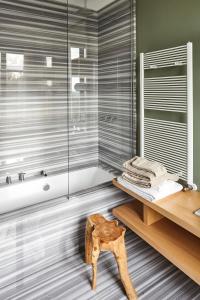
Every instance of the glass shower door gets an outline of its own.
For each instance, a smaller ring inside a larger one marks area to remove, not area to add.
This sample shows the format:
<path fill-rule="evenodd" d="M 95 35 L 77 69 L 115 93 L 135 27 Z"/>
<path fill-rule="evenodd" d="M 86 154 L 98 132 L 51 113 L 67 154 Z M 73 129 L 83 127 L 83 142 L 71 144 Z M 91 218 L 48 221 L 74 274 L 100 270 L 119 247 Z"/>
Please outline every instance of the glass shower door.
<path fill-rule="evenodd" d="M 101 1 L 72 1 L 68 1 L 68 66 L 69 84 L 68 95 L 69 139 L 69 195 L 84 190 L 106 182 L 110 182 L 117 170 L 121 169 L 124 161 L 131 158 L 136 153 L 136 129 L 135 88 L 135 0 Z"/>
<path fill-rule="evenodd" d="M 91 169 L 98 166 L 98 90 L 97 86 L 98 72 L 98 26 L 97 13 L 85 6 L 85 1 L 79 1 L 79 5 L 74 5 L 74 1 L 69 1 L 68 10 L 68 42 L 69 64 L 69 96 L 68 101 L 69 123 L 69 188 L 70 194 L 84 189 L 87 184 L 87 179 L 89 178 Z"/>
<path fill-rule="evenodd" d="M 99 49 L 98 54 L 98 90 L 99 112 L 99 161 L 111 169 L 122 169 L 123 162 L 131 158 L 136 152 L 136 102 L 135 63 L 136 42 L 135 21 L 135 0 L 119 0 L 111 3 L 99 11 L 98 18 L 98 29 L 99 33 L 98 44 Z"/>

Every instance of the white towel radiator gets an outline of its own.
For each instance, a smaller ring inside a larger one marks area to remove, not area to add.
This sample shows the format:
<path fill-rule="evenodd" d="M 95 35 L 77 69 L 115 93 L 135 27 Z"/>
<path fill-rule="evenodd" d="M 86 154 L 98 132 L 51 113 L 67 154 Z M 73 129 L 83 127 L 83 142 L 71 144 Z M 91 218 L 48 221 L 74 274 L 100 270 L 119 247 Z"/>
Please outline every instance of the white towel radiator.
<path fill-rule="evenodd" d="M 152 160 L 158 161 L 164 164 L 167 168 L 169 172 L 182 172 L 181 178 L 191 184 L 193 184 L 193 70 L 192 43 L 188 42 L 186 45 L 140 54 L 140 155 Z"/>

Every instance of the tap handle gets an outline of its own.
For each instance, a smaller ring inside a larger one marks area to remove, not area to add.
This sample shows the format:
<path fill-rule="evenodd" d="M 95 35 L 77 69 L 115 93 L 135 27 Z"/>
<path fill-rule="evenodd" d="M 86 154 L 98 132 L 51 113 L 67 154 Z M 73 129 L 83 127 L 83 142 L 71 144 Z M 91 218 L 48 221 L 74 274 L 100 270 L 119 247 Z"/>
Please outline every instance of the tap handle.
<path fill-rule="evenodd" d="M 8 184 L 12 184 L 12 180 L 11 176 L 7 176 L 6 179 L 6 183 Z"/>
<path fill-rule="evenodd" d="M 24 181 L 25 179 L 25 174 L 27 173 L 21 172 L 19 174 L 18 172 L 19 180 L 20 181 Z"/>

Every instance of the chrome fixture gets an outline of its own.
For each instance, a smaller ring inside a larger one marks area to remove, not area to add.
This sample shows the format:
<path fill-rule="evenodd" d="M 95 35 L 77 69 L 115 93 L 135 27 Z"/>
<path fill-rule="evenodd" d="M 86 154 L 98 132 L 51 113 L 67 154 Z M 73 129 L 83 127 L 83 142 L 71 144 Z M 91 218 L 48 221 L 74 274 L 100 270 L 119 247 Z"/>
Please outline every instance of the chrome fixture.
<path fill-rule="evenodd" d="M 197 209 L 197 210 L 193 212 L 196 216 L 200 217 L 200 209 Z"/>
<path fill-rule="evenodd" d="M 40 174 L 43 176 L 47 177 L 47 174 L 45 170 L 42 170 Z"/>
<path fill-rule="evenodd" d="M 48 191 L 50 189 L 50 185 L 49 184 L 45 184 L 47 185 L 43 186 L 43 190 L 46 191 Z"/>
<path fill-rule="evenodd" d="M 25 179 L 25 174 L 27 173 L 22 172 L 20 173 L 18 173 L 19 182 L 20 181 L 24 181 Z"/>
<path fill-rule="evenodd" d="M 6 179 L 6 183 L 8 184 L 12 184 L 12 180 L 11 176 L 7 176 Z"/>

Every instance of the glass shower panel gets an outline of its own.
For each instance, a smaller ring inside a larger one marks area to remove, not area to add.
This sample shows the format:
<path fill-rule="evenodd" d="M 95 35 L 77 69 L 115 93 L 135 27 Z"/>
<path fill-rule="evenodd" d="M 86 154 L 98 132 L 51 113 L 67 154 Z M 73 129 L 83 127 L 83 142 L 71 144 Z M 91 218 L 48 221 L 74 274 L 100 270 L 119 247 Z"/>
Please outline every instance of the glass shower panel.
<path fill-rule="evenodd" d="M 85 180 L 88 175 L 87 172 L 88 169 L 98 167 L 98 81 L 98 17 L 97 12 L 87 7 L 87 1 L 69 1 L 68 10 L 68 31 L 69 75 L 70 80 L 68 97 L 69 125 L 69 190 L 71 194 L 85 188 Z"/>
<path fill-rule="evenodd" d="M 121 169 L 123 162 L 131 158 L 136 152 L 136 111 L 135 104 L 136 100 L 135 91 L 135 34 L 135 1 L 131 0 L 120 0 L 112 3 L 99 11 L 98 27 L 99 33 L 99 50 L 98 65 L 99 75 L 98 79 L 99 121 L 99 159 L 100 163 L 108 166 L 108 168 Z"/>
<path fill-rule="evenodd" d="M 5 183 L 6 176 L 11 176 L 13 181 L 18 181 L 18 173 L 26 173 L 25 178 L 47 174 L 66 173 L 66 187 L 65 194 L 77 192 L 111 180 L 110 171 L 121 168 L 123 161 L 131 157 L 135 152 L 136 142 L 135 127 L 135 87 L 134 83 L 135 57 L 135 0 L 102 1 L 82 0 L 20 1 L 4 0 L 0 5 L 0 101 L 0 182 Z M 71 186 L 69 192 L 67 186 Z"/>
<path fill-rule="evenodd" d="M 68 1 L 68 66 L 69 82 L 68 101 L 69 123 L 69 193 L 72 194 L 111 180 L 113 176 L 111 172 L 121 169 L 123 162 L 135 155 L 136 144 L 135 126 L 136 122 L 135 99 L 135 84 L 133 71 L 135 67 L 135 0 L 101 1 L 76 1 Z"/>
<path fill-rule="evenodd" d="M 62 0 L 50 1 L 28 1 L 30 0 L 16 1 L 7 0 L 1 3 L 0 17 L 1 21 L 0 28 L 0 51 L 1 55 L 0 72 L 0 89 L 1 107 L 0 130 L 0 181 L 5 183 L 5 177 L 9 174 L 13 181 L 18 181 L 18 173 L 22 172 L 26 173 L 25 178 L 35 176 L 39 176 L 43 169 L 48 175 L 57 172 L 67 172 L 68 168 L 68 138 L 67 115 L 67 5 Z"/>

